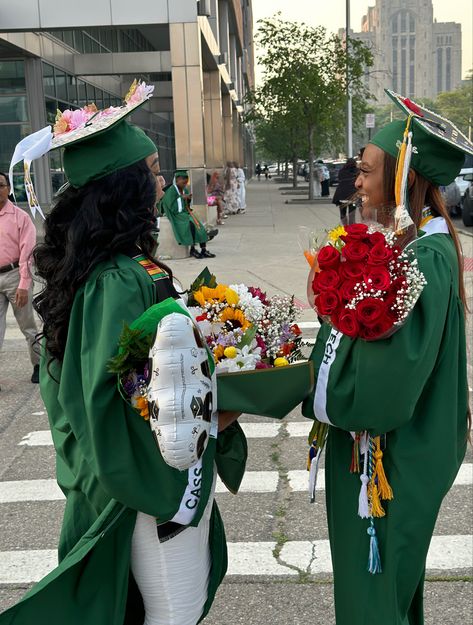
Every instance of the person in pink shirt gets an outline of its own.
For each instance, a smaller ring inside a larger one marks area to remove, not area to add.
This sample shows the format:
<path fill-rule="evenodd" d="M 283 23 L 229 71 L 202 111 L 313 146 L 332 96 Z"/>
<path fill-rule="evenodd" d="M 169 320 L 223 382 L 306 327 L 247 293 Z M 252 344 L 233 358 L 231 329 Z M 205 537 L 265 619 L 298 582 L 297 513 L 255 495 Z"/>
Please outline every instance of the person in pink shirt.
<path fill-rule="evenodd" d="M 11 189 L 8 176 L 0 171 L 0 351 L 2 347 L 6 329 L 6 314 L 10 302 L 18 325 L 25 337 L 29 348 L 30 357 L 33 367 L 31 382 L 39 383 L 39 350 L 35 343 L 35 338 L 38 331 L 33 313 L 32 302 L 32 278 L 30 268 L 30 256 L 36 241 L 36 229 L 31 219 L 27 213 L 12 203 L 9 199 Z"/>

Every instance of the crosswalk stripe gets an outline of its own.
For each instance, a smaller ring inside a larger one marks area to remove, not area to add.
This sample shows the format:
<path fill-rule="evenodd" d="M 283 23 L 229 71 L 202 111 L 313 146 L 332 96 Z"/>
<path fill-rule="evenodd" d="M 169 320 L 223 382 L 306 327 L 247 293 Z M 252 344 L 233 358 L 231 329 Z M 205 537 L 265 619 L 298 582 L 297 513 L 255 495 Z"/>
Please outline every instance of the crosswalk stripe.
<path fill-rule="evenodd" d="M 55 479 L 40 479 L 38 480 L 10 481 L 0 482 L 0 504 L 25 502 L 58 501 L 65 498 Z M 268 493 L 276 492 L 279 479 L 278 471 L 247 471 L 240 486 L 239 493 Z M 228 489 L 218 477 L 216 485 L 216 493 L 227 493 Z"/>
<path fill-rule="evenodd" d="M 301 330 L 304 329 L 315 329 L 320 328 L 320 323 L 317 321 L 303 321 L 301 322 L 297 322 L 297 324 Z"/>
<path fill-rule="evenodd" d="M 275 542 L 242 542 L 228 543 L 229 563 L 227 576 L 297 576 L 297 569 L 314 574 L 332 573 L 329 540 L 315 540 L 313 541 L 288 541 L 282 547 L 277 561 L 274 556 Z M 0 584 L 19 584 L 37 582 L 57 565 L 57 550 L 44 550 L 0 551 Z M 427 559 L 427 571 L 448 571 L 472 568 L 473 535 L 435 535 L 432 539 Z"/>
<path fill-rule="evenodd" d="M 63 499 L 63 494 L 54 479 L 40 479 L 36 480 L 12 481 L 0 482 L 0 503 L 12 503 L 32 501 L 54 501 Z M 246 471 L 239 492 L 244 493 L 272 493 L 277 491 L 279 479 L 278 471 Z M 308 487 L 308 472 L 304 470 L 292 470 L 287 472 L 288 483 L 293 492 L 305 492 Z M 473 464 L 465 463 L 461 466 L 453 486 L 468 486 L 473 484 Z M 320 468 L 317 478 L 317 490 L 325 490 L 325 470 Z M 217 493 L 227 493 L 228 491 L 224 484 L 218 478 L 216 488 Z"/>
<path fill-rule="evenodd" d="M 240 423 L 247 438 L 273 438 L 277 436 L 284 422 L 290 437 L 307 437 L 310 431 L 312 422 L 308 420 L 301 422 L 286 422 L 272 421 L 256 423 Z M 27 433 L 18 444 L 21 446 L 27 446 L 31 447 L 40 446 L 50 446 L 53 444 L 51 434 L 49 430 L 40 430 Z"/>

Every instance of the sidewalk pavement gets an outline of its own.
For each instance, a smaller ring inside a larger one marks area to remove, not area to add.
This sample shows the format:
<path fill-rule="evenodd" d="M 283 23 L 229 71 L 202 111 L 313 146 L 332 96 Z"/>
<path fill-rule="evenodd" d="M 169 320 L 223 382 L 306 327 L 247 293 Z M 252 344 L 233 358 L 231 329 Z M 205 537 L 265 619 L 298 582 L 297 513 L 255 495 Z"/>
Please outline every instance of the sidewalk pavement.
<path fill-rule="evenodd" d="M 327 200 L 324 204 L 319 200 L 317 204 L 287 203 L 289 197 L 283 193 L 293 187 L 289 184 L 285 185 L 275 180 L 266 181 L 253 179 L 247 186 L 247 209 L 245 214 L 231 215 L 220 228 L 217 237 L 207 245 L 209 250 L 216 254 L 216 258 L 199 260 L 192 258 L 166 261 L 184 288 L 188 287 L 205 265 L 214 273 L 219 281 L 227 284 L 240 283 L 260 287 L 270 295 L 277 294 L 295 295 L 296 302 L 301 308 L 300 321 L 316 321 L 315 313 L 308 307 L 307 294 L 308 265 L 299 246 L 299 226 L 304 226 L 312 231 L 324 232 L 339 222 L 338 208 Z M 455 221 L 467 261 L 465 277 L 470 308 L 473 311 L 473 228 L 465 228 L 459 219 Z M 7 339 L 23 340 L 10 308 L 7 317 Z M 469 340 L 467 345 L 473 345 L 471 315 L 469 315 L 468 324 Z M 42 223 L 37 216 L 38 235 L 42 236 Z M 40 285 L 35 286 L 39 291 Z"/>

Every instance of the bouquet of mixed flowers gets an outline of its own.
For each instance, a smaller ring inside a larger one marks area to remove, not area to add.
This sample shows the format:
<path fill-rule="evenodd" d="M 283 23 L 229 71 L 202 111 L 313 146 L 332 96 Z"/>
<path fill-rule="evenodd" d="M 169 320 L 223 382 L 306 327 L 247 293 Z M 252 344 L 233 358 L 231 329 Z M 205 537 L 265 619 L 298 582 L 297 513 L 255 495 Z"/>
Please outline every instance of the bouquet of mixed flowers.
<path fill-rule="evenodd" d="M 227 285 L 217 284 L 216 277 L 203 273 L 190 289 L 189 309 L 214 356 L 217 373 L 230 373 L 284 366 L 300 358 L 301 331 L 296 323 L 297 313 L 293 297 L 276 295 L 268 298 L 261 289 L 240 284 Z"/>
<path fill-rule="evenodd" d="M 414 250 L 409 247 L 401 248 L 394 232 L 377 223 L 340 226 L 328 232 L 328 243 L 319 249 L 309 280 L 308 297 L 317 314 L 339 331 L 352 338 L 360 337 L 366 340 L 375 340 L 388 337 L 402 325 L 417 301 L 426 283 L 425 279 L 418 266 Z"/>
<path fill-rule="evenodd" d="M 241 284 L 226 285 L 218 284 L 215 277 L 205 269 L 190 288 L 188 306 L 214 357 L 217 375 L 217 399 L 218 409 L 278 418 L 286 416 L 310 391 L 313 385 L 313 372 L 312 363 L 301 359 L 301 332 L 296 322 L 298 312 L 292 297 L 278 295 L 269 297 L 257 287 L 251 287 Z"/>
<path fill-rule="evenodd" d="M 268 297 L 258 287 L 248 287 L 242 284 L 230 285 L 219 284 L 206 268 L 188 290 L 187 314 L 191 315 L 197 333 L 206 347 L 217 374 L 217 410 L 236 411 L 277 418 L 281 418 L 305 398 L 313 386 L 313 365 L 306 360 L 300 361 L 301 331 L 296 323 L 297 311 L 293 297 L 279 296 Z M 138 320 L 123 329 L 119 342 L 117 355 L 109 362 L 109 371 L 117 374 L 119 388 L 124 398 L 147 420 L 150 416 L 149 386 L 151 377 L 148 363 L 157 327 L 150 316 L 145 313 Z M 163 307 L 166 302 L 157 306 Z"/>

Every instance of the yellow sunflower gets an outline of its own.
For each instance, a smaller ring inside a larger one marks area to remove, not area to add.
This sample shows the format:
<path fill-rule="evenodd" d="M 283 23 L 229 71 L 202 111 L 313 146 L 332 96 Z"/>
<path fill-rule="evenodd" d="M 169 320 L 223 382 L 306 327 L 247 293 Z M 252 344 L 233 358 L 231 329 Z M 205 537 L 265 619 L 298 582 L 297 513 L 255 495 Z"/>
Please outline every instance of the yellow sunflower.
<path fill-rule="evenodd" d="M 236 309 L 228 307 L 230 308 L 225 308 L 219 316 L 219 321 L 223 323 L 227 323 L 233 328 L 241 328 L 244 332 L 252 325 L 250 321 L 246 318 L 243 312 L 239 309 Z"/>
<path fill-rule="evenodd" d="M 223 345 L 217 345 L 214 350 L 213 353 L 214 359 L 217 364 L 224 355 L 224 351 L 225 349 Z"/>
<path fill-rule="evenodd" d="M 225 285 L 219 285 L 215 288 L 201 287 L 198 291 L 194 292 L 194 298 L 201 306 L 205 306 L 206 303 L 216 300 L 219 301 L 224 301 L 227 289 L 229 288 Z"/>

